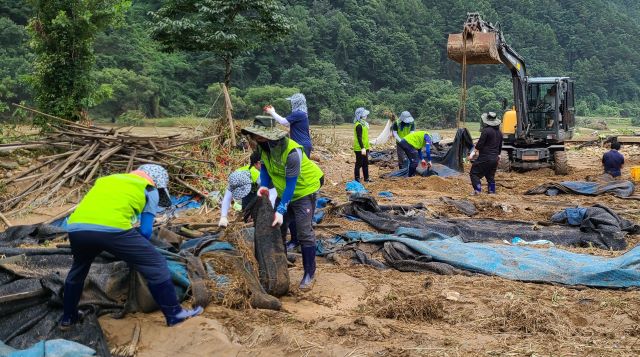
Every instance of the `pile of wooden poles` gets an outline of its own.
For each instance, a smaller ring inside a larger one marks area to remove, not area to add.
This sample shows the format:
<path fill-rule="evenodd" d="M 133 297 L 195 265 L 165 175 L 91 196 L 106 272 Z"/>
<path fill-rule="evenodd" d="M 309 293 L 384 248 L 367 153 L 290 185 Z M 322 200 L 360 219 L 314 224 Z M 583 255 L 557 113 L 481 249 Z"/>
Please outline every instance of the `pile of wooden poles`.
<path fill-rule="evenodd" d="M 109 129 L 67 121 L 56 117 L 50 126 L 50 132 L 43 138 L 38 141 L 9 144 L 16 148 L 29 148 L 46 146 L 58 149 L 59 153 L 39 158 L 40 163 L 5 180 L 2 184 L 9 185 L 27 181 L 26 187 L 19 192 L 0 203 L 0 211 L 8 215 L 15 214 L 28 207 L 51 205 L 56 202 L 65 203 L 71 196 L 89 188 L 96 178 L 104 174 L 127 172 L 144 163 L 160 164 L 170 170 L 172 184 L 202 196 L 207 195 L 181 179 L 195 176 L 184 169 L 184 162 L 197 161 L 212 165 L 211 162 L 180 154 L 181 147 L 212 138 L 181 139 L 179 134 L 158 137 L 133 135 L 121 129 Z M 71 189 L 67 190 L 60 191 L 64 186 Z"/>

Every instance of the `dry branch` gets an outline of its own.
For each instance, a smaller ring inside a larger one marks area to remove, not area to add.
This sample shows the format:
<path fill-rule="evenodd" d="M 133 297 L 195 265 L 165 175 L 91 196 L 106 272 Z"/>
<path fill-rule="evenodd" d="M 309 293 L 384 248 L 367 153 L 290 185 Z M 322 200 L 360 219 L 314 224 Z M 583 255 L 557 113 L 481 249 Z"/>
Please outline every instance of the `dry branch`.
<path fill-rule="evenodd" d="M 171 181 L 180 188 L 204 197 L 203 190 L 198 188 L 196 184 L 185 182 L 182 178 L 191 177 L 197 179 L 199 176 L 185 168 L 185 164 L 189 162 L 212 165 L 215 163 L 194 156 L 192 152 L 185 150 L 183 155 L 179 155 L 175 152 L 182 146 L 212 139 L 219 136 L 181 140 L 177 134 L 158 137 L 148 136 L 137 136 L 123 129 L 109 129 L 76 123 L 20 105 L 15 106 L 53 120 L 48 123 L 51 131 L 42 139 L 25 143 L 2 144 L 2 148 L 51 147 L 63 152 L 40 157 L 41 162 L 35 166 L 6 179 L 3 183 L 5 185 L 28 181 L 28 185 L 0 201 L 0 212 L 4 212 L 8 215 L 16 214 L 29 207 L 34 207 L 38 205 L 58 201 L 60 197 L 69 197 L 61 190 L 65 186 L 77 191 L 92 183 L 98 177 L 103 175 L 133 170 L 137 164 L 149 163 L 162 165 L 170 169 Z M 171 173 L 173 171 L 179 173 L 180 177 Z"/>

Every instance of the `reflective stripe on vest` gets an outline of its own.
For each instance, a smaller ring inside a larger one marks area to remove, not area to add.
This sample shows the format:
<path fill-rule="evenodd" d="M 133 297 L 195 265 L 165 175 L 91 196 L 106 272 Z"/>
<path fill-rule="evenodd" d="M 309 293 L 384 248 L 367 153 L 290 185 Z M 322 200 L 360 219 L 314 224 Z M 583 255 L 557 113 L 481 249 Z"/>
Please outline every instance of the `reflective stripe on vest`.
<path fill-rule="evenodd" d="M 127 230 L 132 228 L 132 223 L 135 219 L 143 210 L 146 203 L 145 190 L 150 184 L 147 180 L 139 176 L 131 174 L 116 174 L 97 179 L 95 184 L 82 200 L 69 218 L 68 224 L 77 223 L 81 223 L 99 225 Z"/>
<path fill-rule="evenodd" d="M 357 133 L 356 131 L 358 126 L 362 126 L 362 141 L 365 149 L 369 149 L 370 148 L 370 144 L 368 138 L 368 132 L 369 128 L 365 125 L 363 125 L 359 122 L 356 122 L 354 126 L 354 133 L 353 150 L 356 151 L 361 151 L 362 148 L 359 143 L 357 137 Z"/>
<path fill-rule="evenodd" d="M 261 158 L 264 165 L 271 178 L 279 197 L 282 197 L 286 183 L 286 166 L 287 158 L 290 152 L 297 148 L 301 149 L 302 157 L 300 174 L 298 177 L 296 187 L 293 195 L 292 202 L 316 192 L 320 189 L 320 179 L 324 174 L 317 165 L 307 157 L 301 145 L 288 138 L 287 148 L 283 152 L 281 158 L 273 158 L 265 151 L 261 149 Z"/>
<path fill-rule="evenodd" d="M 417 150 L 420 150 L 425 147 L 425 140 L 424 136 L 426 135 L 430 135 L 429 132 L 425 131 L 416 131 L 412 133 L 411 133 L 404 137 L 404 141 L 405 139 L 411 146 Z"/>

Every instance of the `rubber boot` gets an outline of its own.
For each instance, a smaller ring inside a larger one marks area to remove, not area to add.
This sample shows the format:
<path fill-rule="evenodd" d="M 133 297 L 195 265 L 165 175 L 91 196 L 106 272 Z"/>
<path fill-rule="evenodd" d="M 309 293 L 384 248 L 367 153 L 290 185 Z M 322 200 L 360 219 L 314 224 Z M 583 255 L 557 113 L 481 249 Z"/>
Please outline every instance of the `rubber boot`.
<path fill-rule="evenodd" d="M 65 282 L 63 296 L 63 315 L 59 323 L 59 330 L 67 330 L 71 328 L 79 319 L 78 305 L 83 291 L 84 283 L 77 284 Z"/>
<path fill-rule="evenodd" d="M 300 244 L 297 238 L 297 231 L 296 227 L 295 222 L 293 219 L 292 221 L 289 225 L 289 230 L 291 238 L 286 244 L 285 246 L 286 252 L 291 251 L 298 247 Z"/>
<path fill-rule="evenodd" d="M 481 184 L 477 184 L 479 185 L 473 186 L 474 188 L 474 190 L 473 194 L 476 195 L 482 194 L 481 193 Z"/>
<path fill-rule="evenodd" d="M 304 274 L 299 286 L 299 290 L 306 291 L 311 290 L 315 282 L 316 260 L 316 246 L 303 246 L 301 249 L 302 253 Z"/>
<path fill-rule="evenodd" d="M 162 283 L 153 285 L 149 283 L 148 287 L 151 294 L 165 316 L 167 326 L 173 326 L 184 321 L 189 318 L 196 316 L 202 313 L 203 309 L 199 306 L 194 309 L 183 309 L 176 297 L 175 287 L 170 279 Z"/>
<path fill-rule="evenodd" d="M 495 194 L 496 192 L 496 186 L 495 182 L 493 183 L 488 183 L 488 193 L 491 194 Z"/>

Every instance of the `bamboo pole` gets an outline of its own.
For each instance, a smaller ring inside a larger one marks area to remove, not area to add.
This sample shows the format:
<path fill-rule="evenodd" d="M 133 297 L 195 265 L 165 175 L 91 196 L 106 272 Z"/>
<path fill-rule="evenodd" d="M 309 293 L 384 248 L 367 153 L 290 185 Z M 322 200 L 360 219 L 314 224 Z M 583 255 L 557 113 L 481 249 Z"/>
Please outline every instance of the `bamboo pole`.
<path fill-rule="evenodd" d="M 225 112 L 227 119 L 229 122 L 230 131 L 231 135 L 231 143 L 234 148 L 236 145 L 236 137 L 235 128 L 232 116 L 232 105 L 228 91 L 228 89 L 224 83 L 221 83 L 221 87 L 224 95 L 225 107 Z"/>

